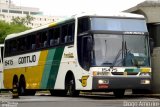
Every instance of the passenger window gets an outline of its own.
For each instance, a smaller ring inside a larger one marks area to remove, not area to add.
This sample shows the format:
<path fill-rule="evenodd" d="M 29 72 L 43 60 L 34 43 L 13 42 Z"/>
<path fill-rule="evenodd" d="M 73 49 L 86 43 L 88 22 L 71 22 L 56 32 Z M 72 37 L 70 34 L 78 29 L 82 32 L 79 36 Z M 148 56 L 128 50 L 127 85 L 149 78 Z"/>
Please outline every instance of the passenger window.
<path fill-rule="evenodd" d="M 69 38 L 68 36 L 68 42 L 72 42 L 74 39 L 75 26 L 75 23 L 71 23 L 72 24 L 69 24 L 68 30 L 68 34 Z"/>
<path fill-rule="evenodd" d="M 61 39 L 61 43 L 66 43 L 67 42 L 68 30 L 68 25 L 63 25 L 62 28 L 61 32 L 62 31 Z"/>
<path fill-rule="evenodd" d="M 25 44 L 25 39 L 23 38 L 19 38 L 17 44 L 18 49 L 21 53 L 21 51 L 25 51 L 26 49 L 25 50 L 25 46 L 24 42 Z"/>
<path fill-rule="evenodd" d="M 11 48 L 12 46 L 12 50 L 11 53 L 16 53 L 18 44 L 16 43 L 19 43 L 15 41 L 17 40 L 13 40 L 12 43 Z"/>
<path fill-rule="evenodd" d="M 25 45 L 25 49 L 27 50 L 31 50 L 31 36 L 29 35 L 27 36 L 26 36 L 24 41 Z"/>
<path fill-rule="evenodd" d="M 42 39 L 42 47 L 47 47 L 48 45 L 47 40 L 48 36 L 48 32 L 45 31 L 41 33 L 43 34 L 41 35 Z"/>
<path fill-rule="evenodd" d="M 36 49 L 40 48 L 41 46 L 40 38 L 40 34 L 38 33 L 37 33 L 35 38 L 36 40 L 35 41 Z M 33 46 L 34 46 L 34 45 L 33 44 Z"/>
<path fill-rule="evenodd" d="M 54 37 L 54 41 L 55 45 L 58 45 L 60 42 L 60 28 L 55 28 Z"/>
<path fill-rule="evenodd" d="M 54 46 L 54 29 L 53 28 L 49 30 L 49 44 L 50 46 Z"/>
<path fill-rule="evenodd" d="M 31 42 L 32 46 L 31 44 L 31 49 L 34 50 L 36 49 L 36 40 L 35 35 L 31 35 Z"/>

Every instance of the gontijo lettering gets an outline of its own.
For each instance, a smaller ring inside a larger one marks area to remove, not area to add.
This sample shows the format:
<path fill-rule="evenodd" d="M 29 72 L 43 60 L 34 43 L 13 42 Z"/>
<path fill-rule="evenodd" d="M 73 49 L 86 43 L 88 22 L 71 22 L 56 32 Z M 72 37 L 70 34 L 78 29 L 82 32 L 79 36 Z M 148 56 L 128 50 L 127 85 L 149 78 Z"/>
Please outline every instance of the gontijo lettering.
<path fill-rule="evenodd" d="M 33 56 L 27 56 L 19 57 L 18 62 L 18 64 L 23 64 L 36 62 L 36 55 L 31 55 Z"/>

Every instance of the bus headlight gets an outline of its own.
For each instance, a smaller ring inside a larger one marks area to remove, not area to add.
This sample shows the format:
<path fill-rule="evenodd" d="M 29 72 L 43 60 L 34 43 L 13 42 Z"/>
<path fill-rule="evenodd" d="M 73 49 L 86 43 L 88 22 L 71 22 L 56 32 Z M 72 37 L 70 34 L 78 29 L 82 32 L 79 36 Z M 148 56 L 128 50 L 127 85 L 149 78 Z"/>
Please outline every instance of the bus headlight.
<path fill-rule="evenodd" d="M 150 84 L 150 80 L 146 80 L 148 79 L 144 80 L 141 80 L 141 84 Z"/>
<path fill-rule="evenodd" d="M 99 81 L 98 79 L 98 84 L 109 84 L 109 80 L 104 80 L 100 79 Z"/>

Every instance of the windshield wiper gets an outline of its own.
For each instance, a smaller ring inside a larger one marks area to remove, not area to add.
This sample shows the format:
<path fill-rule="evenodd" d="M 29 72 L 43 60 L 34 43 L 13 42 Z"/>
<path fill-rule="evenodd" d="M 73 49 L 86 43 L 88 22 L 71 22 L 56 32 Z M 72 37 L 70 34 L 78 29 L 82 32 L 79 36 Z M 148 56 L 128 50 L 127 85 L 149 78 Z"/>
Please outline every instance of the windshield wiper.
<path fill-rule="evenodd" d="M 105 40 L 105 57 L 107 57 L 107 40 Z M 107 61 L 107 60 L 102 63 L 104 65 L 112 65 L 112 63 Z"/>
<path fill-rule="evenodd" d="M 117 62 L 118 59 L 122 53 L 122 49 L 120 49 L 113 62 L 111 67 L 114 67 Z M 120 62 L 122 60 L 121 58 Z"/>
<path fill-rule="evenodd" d="M 124 54 L 123 56 L 124 48 L 124 44 L 122 40 L 122 49 L 119 50 L 113 62 L 111 67 L 113 68 L 117 62 L 117 61 L 121 54 L 122 54 L 122 59 L 118 60 L 121 62 L 123 60 Z"/>

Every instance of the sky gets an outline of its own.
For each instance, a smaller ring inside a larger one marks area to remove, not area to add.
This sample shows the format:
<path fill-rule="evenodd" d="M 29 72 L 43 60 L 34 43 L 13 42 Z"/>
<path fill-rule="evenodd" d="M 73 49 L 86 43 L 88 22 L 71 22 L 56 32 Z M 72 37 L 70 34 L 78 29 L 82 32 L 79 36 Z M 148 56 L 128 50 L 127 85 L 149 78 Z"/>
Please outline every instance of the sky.
<path fill-rule="evenodd" d="M 77 14 L 84 12 L 119 12 L 125 10 L 134 6 L 146 0 L 12 0 L 13 3 L 19 6 L 35 7 L 40 9 L 40 11 L 42 11 L 44 15 L 61 16 L 69 16 Z"/>

